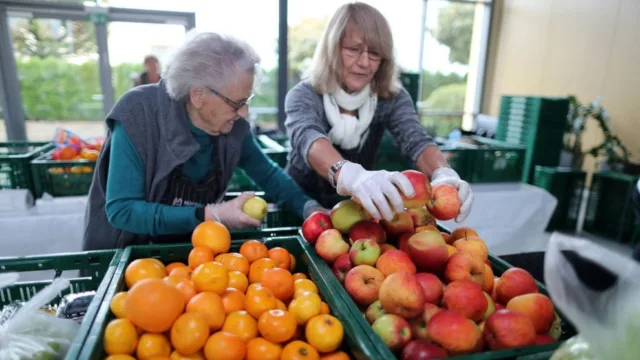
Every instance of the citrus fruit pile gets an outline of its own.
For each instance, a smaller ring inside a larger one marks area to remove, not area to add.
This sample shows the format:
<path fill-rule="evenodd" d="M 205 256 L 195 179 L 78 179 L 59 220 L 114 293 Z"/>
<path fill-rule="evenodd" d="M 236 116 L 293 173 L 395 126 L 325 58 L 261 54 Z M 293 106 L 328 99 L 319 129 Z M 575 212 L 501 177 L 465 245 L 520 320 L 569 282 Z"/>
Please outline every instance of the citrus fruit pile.
<path fill-rule="evenodd" d="M 220 223 L 209 221 L 198 225 L 192 236 L 193 248 L 190 252 L 186 263 L 176 262 L 165 264 L 154 258 L 136 259 L 127 266 L 125 278 L 127 290 L 115 295 L 110 305 L 111 311 L 116 318 L 107 324 L 103 338 L 107 360 L 137 359 L 141 360 L 232 359 L 262 360 L 277 359 L 289 360 L 300 359 L 349 359 L 347 354 L 341 350 L 344 332 L 341 322 L 331 314 L 328 305 L 322 301 L 317 286 L 303 273 L 293 273 L 297 259 L 282 247 L 269 248 L 255 239 L 244 242 L 237 253 L 229 252 L 231 241 L 229 231 Z"/>

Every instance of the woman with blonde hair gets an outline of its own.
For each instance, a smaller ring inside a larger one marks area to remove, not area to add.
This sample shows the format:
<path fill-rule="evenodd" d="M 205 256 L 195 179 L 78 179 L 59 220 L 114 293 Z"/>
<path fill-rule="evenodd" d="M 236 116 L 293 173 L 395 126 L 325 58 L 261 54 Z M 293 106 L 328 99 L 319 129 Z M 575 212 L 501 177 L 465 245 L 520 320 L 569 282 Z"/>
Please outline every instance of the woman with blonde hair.
<path fill-rule="evenodd" d="M 470 211 L 473 195 L 469 185 L 450 167 L 434 141 L 421 126 L 410 95 L 400 84 L 393 52 L 393 41 L 390 28 L 384 16 L 376 9 L 366 4 L 356 2 L 342 5 L 330 20 L 315 51 L 313 62 L 307 78 L 290 90 L 285 101 L 286 120 L 285 125 L 292 147 L 286 170 L 302 189 L 325 207 L 331 207 L 336 190 L 339 195 L 357 197 L 374 218 L 392 220 L 393 211 L 400 212 L 404 210 L 400 191 L 410 198 L 415 193 L 408 179 L 399 172 L 371 171 L 385 129 L 389 130 L 404 155 L 410 157 L 418 170 L 430 177 L 432 185 L 447 183 L 457 188 L 462 205 L 456 221 L 463 221 Z"/>

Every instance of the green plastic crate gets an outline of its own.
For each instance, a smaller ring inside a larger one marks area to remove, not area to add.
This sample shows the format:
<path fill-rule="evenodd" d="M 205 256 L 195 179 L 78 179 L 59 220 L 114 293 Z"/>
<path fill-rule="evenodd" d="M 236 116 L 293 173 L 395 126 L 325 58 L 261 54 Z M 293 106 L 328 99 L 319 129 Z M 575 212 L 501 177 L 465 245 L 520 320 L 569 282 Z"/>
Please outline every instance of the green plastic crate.
<path fill-rule="evenodd" d="M 95 317 L 119 262 L 122 250 L 102 250 L 84 252 L 53 254 L 19 257 L 0 257 L 0 272 L 14 272 L 25 273 L 37 271 L 54 271 L 52 278 L 67 277 L 63 272 L 81 270 L 89 272 L 91 277 L 79 277 L 69 278 L 71 286 L 60 294 L 57 298 L 52 301 L 51 305 L 58 304 L 62 296 L 72 293 L 78 293 L 88 291 L 96 291 L 93 301 L 87 311 L 80 326 L 78 333 L 67 352 L 64 360 L 74 360 L 78 358 L 78 354 L 85 340 L 87 334 L 92 327 Z M 0 310 L 6 305 L 14 301 L 27 301 L 39 291 L 51 283 L 51 279 L 46 281 L 33 281 L 19 282 L 0 291 Z"/>
<path fill-rule="evenodd" d="M 308 274 L 318 287 L 320 295 L 329 306 L 332 314 L 340 320 L 344 328 L 345 349 L 356 359 L 382 359 L 376 356 L 375 347 L 371 342 L 370 338 L 363 334 L 357 321 L 350 313 L 342 302 L 342 297 L 336 294 L 333 286 L 328 283 L 330 270 L 327 266 L 314 252 L 310 252 L 303 246 L 304 242 L 297 236 L 268 238 L 263 241 L 269 247 L 284 247 L 297 259 L 295 272 L 302 272 Z M 124 273 L 128 264 L 135 259 L 141 258 L 154 257 L 166 263 L 177 261 L 185 262 L 192 247 L 188 244 L 173 244 L 166 245 L 131 246 L 124 250 L 123 254 L 97 315 L 96 320 L 85 341 L 78 359 L 83 360 L 103 359 L 105 355 L 103 345 L 103 336 L 105 325 L 114 318 L 109 308 L 111 299 L 117 292 L 125 290 Z M 237 252 L 243 241 L 232 241 L 231 251 Z"/>
<path fill-rule="evenodd" d="M 412 73 L 404 72 L 400 74 L 400 80 L 404 88 L 406 89 L 414 103 L 414 107 L 418 108 L 417 107 L 419 89 L 421 85 L 420 82 L 420 75 L 417 73 Z"/>
<path fill-rule="evenodd" d="M 471 137 L 477 145 L 479 149 L 470 151 L 469 170 L 469 175 L 464 179 L 471 183 L 521 182 L 526 152 L 526 147 L 519 145 L 477 136 Z"/>
<path fill-rule="evenodd" d="M 535 171 L 533 184 L 546 190 L 557 198 L 558 202 L 555 210 L 546 229 L 548 231 L 561 230 L 574 232 L 576 230 L 586 179 L 586 172 L 580 169 L 561 167 L 548 167 L 536 166 Z"/>
<path fill-rule="evenodd" d="M 33 173 L 35 188 L 35 192 L 34 196 L 38 198 L 47 193 L 54 197 L 77 196 L 83 196 L 88 194 L 92 181 L 96 162 L 87 160 L 70 160 L 60 161 L 52 159 L 53 149 L 31 161 L 31 169 Z"/>
<path fill-rule="evenodd" d="M 635 217 L 633 209 L 632 196 L 633 190 L 637 183 L 639 177 L 613 172 L 600 172 L 594 174 L 592 178 L 584 224 L 583 229 L 587 232 L 601 236 L 617 242 L 626 243 L 630 243 L 635 227 Z"/>
<path fill-rule="evenodd" d="M 4 142 L 0 143 L 0 189 L 27 189 L 35 194 L 35 187 L 30 162 L 37 157 L 54 148 L 54 145 L 48 142 L 37 142 L 13 141 L 11 142 Z"/>

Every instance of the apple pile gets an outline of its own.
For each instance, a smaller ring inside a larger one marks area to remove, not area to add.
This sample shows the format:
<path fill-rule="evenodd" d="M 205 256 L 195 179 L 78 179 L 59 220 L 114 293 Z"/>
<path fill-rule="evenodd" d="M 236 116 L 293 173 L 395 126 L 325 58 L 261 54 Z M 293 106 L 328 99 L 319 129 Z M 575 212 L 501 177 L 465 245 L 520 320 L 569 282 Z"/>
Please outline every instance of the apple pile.
<path fill-rule="evenodd" d="M 458 215 L 446 192 L 429 207 L 433 199 L 431 189 L 425 175 L 411 174 L 411 180 L 416 192 L 415 198 L 403 200 L 407 211 L 396 215 L 393 221 L 374 221 L 355 200 L 346 200 L 336 205 L 330 215 L 318 212 L 310 215 L 303 224 L 302 232 L 307 242 L 314 245 L 317 254 L 331 266 L 334 274 L 360 309 L 366 319 L 385 344 L 402 359 L 436 359 L 466 354 L 515 348 L 555 342 L 561 335 L 560 320 L 550 299 L 539 292 L 535 279 L 523 268 L 510 268 L 499 277 L 494 276 L 486 244 L 474 229 L 462 227 L 449 234 L 440 232 L 436 226 L 435 218 Z"/>

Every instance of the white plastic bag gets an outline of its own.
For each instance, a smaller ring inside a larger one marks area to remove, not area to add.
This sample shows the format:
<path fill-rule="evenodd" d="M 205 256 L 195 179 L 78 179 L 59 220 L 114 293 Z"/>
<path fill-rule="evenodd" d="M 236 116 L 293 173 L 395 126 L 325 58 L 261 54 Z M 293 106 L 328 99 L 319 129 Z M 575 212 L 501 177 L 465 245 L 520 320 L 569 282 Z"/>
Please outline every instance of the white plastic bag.
<path fill-rule="evenodd" d="M 79 324 L 72 320 L 58 318 L 40 311 L 41 307 L 49 303 L 63 290 L 70 286 L 70 280 L 59 278 L 36 294 L 27 302 L 22 305 L 9 320 L 0 325 L 0 360 L 47 359 L 57 359 L 63 357 L 78 331 Z M 0 274 L 0 289 L 13 284 L 18 278 L 17 274 Z"/>
<path fill-rule="evenodd" d="M 552 236 L 545 257 L 545 280 L 552 301 L 576 328 L 580 336 L 587 344 L 594 358 L 601 360 L 640 360 L 640 265 L 629 256 L 616 252 L 594 242 L 566 236 Z M 574 252 L 569 255 L 578 260 L 569 261 L 566 252 Z M 580 271 L 576 270 L 575 264 L 579 264 Z"/>

